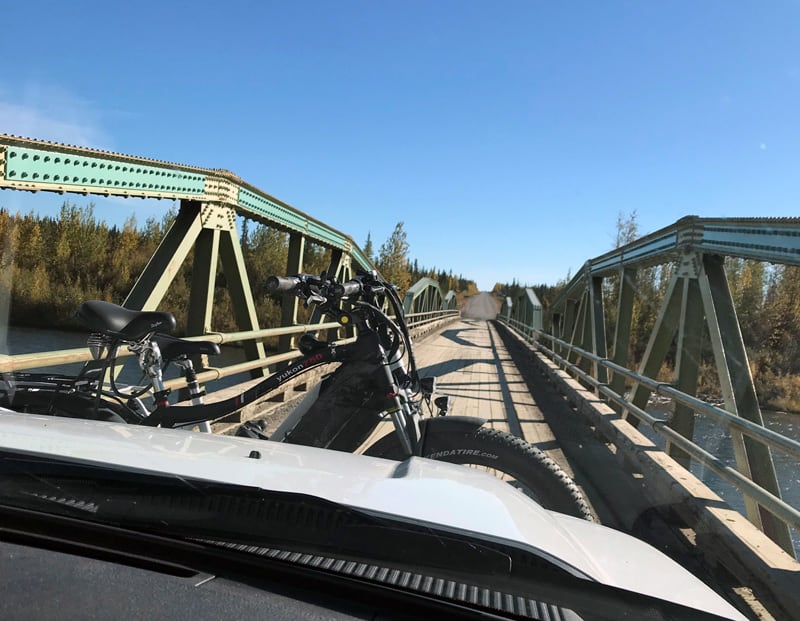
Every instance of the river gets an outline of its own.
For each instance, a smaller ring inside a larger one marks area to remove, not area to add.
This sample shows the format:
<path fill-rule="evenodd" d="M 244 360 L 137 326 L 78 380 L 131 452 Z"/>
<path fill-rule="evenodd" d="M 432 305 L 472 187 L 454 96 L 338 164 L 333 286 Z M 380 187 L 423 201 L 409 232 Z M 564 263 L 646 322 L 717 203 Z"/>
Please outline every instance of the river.
<path fill-rule="evenodd" d="M 16 354 L 85 347 L 86 334 L 27 328 L 11 327 L 8 332 L 6 344 L 0 344 L 0 353 Z M 695 441 L 727 465 L 735 466 L 732 445 L 727 429 L 704 417 L 696 415 Z M 800 508 L 800 468 L 789 456 L 774 449 L 772 453 L 782 497 L 790 505 Z M 693 461 L 691 469 L 694 475 L 703 481 L 738 511 L 744 512 L 744 504 L 741 495 L 736 489 L 700 464 Z M 765 426 L 783 435 L 800 441 L 800 415 L 779 412 L 763 411 Z M 221 357 L 214 360 L 220 367 L 245 360 L 243 352 L 237 347 L 223 347 Z M 140 383 L 142 376 L 134 360 L 129 358 L 119 378 L 122 383 Z M 230 386 L 249 378 L 241 375 L 237 377 L 223 378 L 207 385 L 209 391 Z M 639 428 L 659 446 L 664 447 L 663 438 L 642 424 Z M 78 373 L 81 364 L 47 368 L 52 372 Z M 793 532 L 796 547 L 800 548 L 800 533 Z"/>
<path fill-rule="evenodd" d="M 20 354 L 86 347 L 87 334 L 79 332 L 66 332 L 42 329 L 14 327 L 10 326 L 5 343 L 0 343 L 0 354 Z M 119 360 L 125 364 L 118 380 L 124 384 L 141 384 L 144 379 L 134 357 L 130 356 Z M 244 361 L 245 357 L 241 347 L 221 346 L 221 355 L 212 359 L 211 364 L 222 367 Z M 228 387 L 249 379 L 249 375 L 241 374 L 220 379 L 208 384 L 206 389 L 210 391 Z M 58 373 L 77 374 L 82 366 L 81 362 L 72 364 L 47 367 L 31 371 L 60 372 Z M 170 378 L 179 376 L 177 370 L 172 364 L 170 369 L 165 377 Z"/>
<path fill-rule="evenodd" d="M 732 443 L 728 429 L 706 417 L 695 414 L 694 441 L 726 465 L 732 467 L 736 466 Z M 789 504 L 795 507 L 800 507 L 800 470 L 797 463 L 788 454 L 772 448 L 772 456 L 782 498 Z M 693 459 L 690 471 L 718 494 L 732 507 L 743 514 L 745 509 L 742 495 L 736 488 L 700 463 Z M 765 427 L 800 442 L 800 415 L 766 410 L 761 410 Z M 640 430 L 658 446 L 664 448 L 666 440 L 644 424 L 639 426 Z M 651 414 L 665 414 L 664 408 L 656 406 L 648 409 Z M 800 551 L 800 533 L 793 532 L 796 548 Z"/>

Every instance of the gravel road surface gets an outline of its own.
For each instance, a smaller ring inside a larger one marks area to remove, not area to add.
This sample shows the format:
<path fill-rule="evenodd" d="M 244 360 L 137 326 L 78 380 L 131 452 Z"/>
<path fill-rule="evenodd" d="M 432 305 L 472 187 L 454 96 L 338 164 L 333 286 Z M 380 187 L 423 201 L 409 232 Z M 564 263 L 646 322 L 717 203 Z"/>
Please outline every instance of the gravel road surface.
<path fill-rule="evenodd" d="M 466 299 L 462 313 L 462 317 L 472 319 L 494 319 L 499 311 L 502 300 L 499 298 L 489 293 L 481 292 Z"/>

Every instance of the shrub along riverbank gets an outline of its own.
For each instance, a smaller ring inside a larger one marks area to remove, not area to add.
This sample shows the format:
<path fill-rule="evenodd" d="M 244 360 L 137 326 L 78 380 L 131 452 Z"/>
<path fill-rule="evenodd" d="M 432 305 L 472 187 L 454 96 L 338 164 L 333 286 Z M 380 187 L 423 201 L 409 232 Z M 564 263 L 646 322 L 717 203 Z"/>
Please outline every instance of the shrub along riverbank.
<path fill-rule="evenodd" d="M 761 406 L 772 410 L 800 413 L 800 267 L 769 265 L 762 262 L 726 259 L 725 267 L 749 361 L 750 369 Z M 634 305 L 634 322 L 629 351 L 630 368 L 637 368 L 642 359 L 671 275 L 672 265 L 640 270 L 637 276 L 637 293 Z M 697 392 L 714 400 L 722 397 L 708 332 L 706 327 L 703 332 Z M 616 317 L 616 289 L 612 278 L 603 289 L 606 318 L 607 351 L 612 352 Z M 542 303 L 546 331 L 550 317 L 549 308 L 566 284 L 566 280 L 554 285 L 539 285 L 532 287 Z M 674 344 L 658 375 L 658 380 L 669 383 L 674 380 L 676 353 Z M 502 295 L 517 295 L 521 284 L 496 284 L 495 291 Z"/>
<path fill-rule="evenodd" d="M 0 239 L 3 243 L 0 258 L 3 297 L 10 325 L 70 330 L 79 328 L 72 316 L 82 301 L 94 299 L 122 303 L 147 264 L 176 215 L 172 209 L 159 220 L 150 218 L 141 226 L 131 217 L 122 227 L 110 226 L 95 218 L 92 204 L 82 207 L 65 201 L 58 217 L 43 217 L 33 213 L 13 215 L 0 208 Z M 239 222 L 241 247 L 260 325 L 266 327 L 279 326 L 281 297 L 271 297 L 266 290 L 267 277 L 285 273 L 288 253 L 288 234 L 242 218 Z M 437 278 L 445 291 L 477 292 L 474 282 L 444 271 L 427 270 L 408 258 L 409 249 L 402 223 L 398 224 L 374 257 L 369 236 L 364 250 L 384 276 L 401 285 L 401 297 L 408 285 L 424 276 Z M 191 251 L 174 279 L 158 308 L 174 313 L 178 324 L 177 335 L 185 332 L 193 258 Z M 217 275 L 211 326 L 217 332 L 238 331 L 224 275 L 220 270 Z M 303 272 L 319 273 L 329 266 L 330 251 L 307 241 L 304 251 Z M 301 308 L 299 320 L 306 321 L 307 310 Z"/>
<path fill-rule="evenodd" d="M 0 209 L 0 292 L 0 312 L 6 312 L 12 325 L 62 329 L 78 329 L 72 315 L 83 300 L 98 299 L 121 303 L 148 262 L 176 214 L 169 210 L 161 220 L 149 219 L 141 226 L 131 217 L 121 228 L 96 220 L 92 205 L 80 207 L 65 201 L 57 218 L 15 214 Z M 756 388 L 763 407 L 782 411 L 800 411 L 800 268 L 729 259 L 725 266 Z M 244 219 L 240 224 L 242 250 L 261 327 L 279 326 L 281 298 L 267 295 L 265 284 L 269 275 L 285 273 L 288 251 L 288 234 Z M 410 258 L 403 223 L 399 223 L 374 256 L 370 236 L 363 249 L 383 273 L 403 289 L 425 276 L 438 280 L 444 292 L 453 289 L 461 296 L 478 292 L 474 282 L 444 270 L 426 269 Z M 671 275 L 672 265 L 644 269 L 639 271 L 629 358 L 635 366 L 641 360 Z M 191 253 L 180 269 L 159 308 L 175 313 L 179 335 L 185 330 L 192 265 Z M 228 332 L 238 329 L 222 272 L 217 277 L 211 326 L 215 331 Z M 707 331 L 703 336 L 698 393 L 719 397 L 719 389 Z M 317 274 L 328 266 L 330 255 L 326 249 L 307 242 L 304 257 L 304 271 Z M 615 328 L 616 296 L 613 279 L 608 279 L 603 292 L 609 352 Z M 566 283 L 533 286 L 542 304 L 545 321 L 549 320 L 549 307 Z M 663 367 L 659 379 L 672 382 L 675 355 L 673 349 Z M 514 296 L 521 285 L 495 285 L 495 293 Z M 618 239 L 623 244 L 635 231 Z"/>

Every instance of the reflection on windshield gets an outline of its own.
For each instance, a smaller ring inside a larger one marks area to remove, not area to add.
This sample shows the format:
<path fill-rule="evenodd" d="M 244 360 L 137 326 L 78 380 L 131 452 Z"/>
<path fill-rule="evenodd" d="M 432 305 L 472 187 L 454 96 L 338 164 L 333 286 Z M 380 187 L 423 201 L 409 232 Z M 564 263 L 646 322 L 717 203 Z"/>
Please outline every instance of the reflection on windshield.
<path fill-rule="evenodd" d="M 352 507 L 375 501 L 391 514 L 413 493 L 426 519 L 457 510 L 450 527 L 522 539 L 570 515 L 646 539 L 756 617 L 763 604 L 775 618 L 798 616 L 800 593 L 783 579 L 800 575 L 800 424 L 800 220 L 797 216 L 800 72 L 795 3 L 756 13 L 743 6 L 685 3 L 568 7 L 512 2 L 499 9 L 472 2 L 263 5 L 235 2 L 191 11 L 145 2 L 129 6 L 39 6 L 35 0 L 4 8 L 4 67 L 0 90 L 0 407 L 30 416 L 0 429 L 0 449 L 91 459 L 139 469 L 291 492 L 297 467 L 307 469 L 310 490 Z M 370 485 L 385 469 L 368 460 L 324 469 L 324 456 L 335 451 L 395 460 L 428 458 L 489 473 L 520 492 L 518 501 L 444 468 L 442 476 Z M 173 315 L 179 350 L 168 357 L 165 336 L 143 328 L 158 312 Z M 89 326 L 75 311 L 91 300 L 117 305 Z M 40 490 L 32 498 L 59 511 L 73 499 Z M 577 552 L 592 544 L 551 533 L 550 544 Z M 97 516 L 103 502 L 79 499 L 72 509 Z M 735 594 L 743 586 L 757 591 L 752 607 Z M 449 498 L 453 486 L 472 489 L 467 501 Z M 174 454 L 186 459 L 186 471 L 169 471 Z M 120 26 L 145 20 L 147 45 L 140 29 Z M 598 576 L 611 560 L 592 560 Z M 160 433 L 182 425 L 183 437 Z M 347 498 L 331 498 L 349 483 Z"/>

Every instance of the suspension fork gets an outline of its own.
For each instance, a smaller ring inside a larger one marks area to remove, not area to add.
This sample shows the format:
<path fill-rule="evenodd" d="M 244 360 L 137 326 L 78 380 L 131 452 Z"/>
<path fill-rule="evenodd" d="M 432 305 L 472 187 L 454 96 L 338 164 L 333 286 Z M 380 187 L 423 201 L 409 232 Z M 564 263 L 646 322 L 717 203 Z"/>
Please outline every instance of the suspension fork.
<path fill-rule="evenodd" d="M 203 397 L 206 393 L 205 390 L 201 389 L 199 384 L 192 360 L 188 358 L 184 359 L 172 360 L 181 370 L 186 381 L 191 405 L 202 405 L 204 402 Z M 196 425 L 201 432 L 212 433 L 210 421 L 205 421 Z"/>
<path fill-rule="evenodd" d="M 421 436 L 418 415 L 412 411 L 409 400 L 402 389 L 396 376 L 396 370 L 401 372 L 397 374 L 405 374 L 401 360 L 390 360 L 377 332 L 366 323 L 359 315 L 354 317 L 360 340 L 359 347 L 364 351 L 371 351 L 377 354 L 377 360 L 384 372 L 385 381 L 384 386 L 385 399 L 393 401 L 393 406 L 383 412 L 390 415 L 398 439 L 404 451 L 407 456 L 419 455 L 421 451 Z"/>
<path fill-rule="evenodd" d="M 380 362 L 386 376 L 387 398 L 393 399 L 395 405 L 388 412 L 391 416 L 395 431 L 402 447 L 407 456 L 419 455 L 421 443 L 420 436 L 419 417 L 412 411 L 409 400 L 403 393 L 395 378 L 390 362 L 383 347 L 379 345 L 380 353 Z"/>

